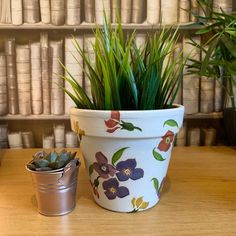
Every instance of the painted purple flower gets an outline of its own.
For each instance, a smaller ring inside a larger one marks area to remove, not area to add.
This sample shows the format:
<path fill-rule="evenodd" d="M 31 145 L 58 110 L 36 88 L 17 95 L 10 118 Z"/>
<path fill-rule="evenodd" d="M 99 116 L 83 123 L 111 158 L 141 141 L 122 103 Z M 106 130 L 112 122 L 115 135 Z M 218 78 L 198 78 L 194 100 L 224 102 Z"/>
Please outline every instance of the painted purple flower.
<path fill-rule="evenodd" d="M 127 159 L 129 160 L 119 162 L 116 166 L 116 170 L 119 171 L 116 175 L 119 180 L 122 181 L 127 181 L 130 177 L 130 179 L 135 180 L 142 178 L 144 176 L 144 172 L 143 169 L 139 168 L 135 168 L 137 164 L 135 159 Z"/>
<path fill-rule="evenodd" d="M 116 170 L 112 165 L 108 164 L 108 160 L 102 152 L 97 152 L 95 156 L 97 161 L 98 162 L 93 163 L 95 171 L 99 174 L 99 176 L 105 179 L 108 179 L 110 174 L 111 177 L 112 175 L 113 177 L 116 172 Z"/>
<path fill-rule="evenodd" d="M 103 189 L 106 191 L 104 192 L 108 199 L 111 200 L 115 199 L 116 197 L 123 198 L 130 194 L 128 188 L 127 188 L 123 186 L 119 187 L 119 183 L 116 178 L 112 178 L 108 180 L 103 182 Z"/>

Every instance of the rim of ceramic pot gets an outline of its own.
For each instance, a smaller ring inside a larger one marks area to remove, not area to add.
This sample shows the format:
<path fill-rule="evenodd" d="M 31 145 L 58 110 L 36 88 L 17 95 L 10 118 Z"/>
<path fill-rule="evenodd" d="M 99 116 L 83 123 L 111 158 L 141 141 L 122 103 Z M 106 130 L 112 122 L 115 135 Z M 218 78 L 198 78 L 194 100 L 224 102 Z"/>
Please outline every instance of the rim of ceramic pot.
<path fill-rule="evenodd" d="M 175 104 L 174 103 L 173 108 L 164 109 L 150 110 L 120 110 L 118 111 L 122 114 L 122 118 L 136 118 L 136 117 L 141 115 L 144 117 L 152 117 L 157 115 L 160 116 L 165 116 L 171 112 L 171 113 L 175 112 L 177 114 L 182 111 L 184 111 L 184 107 L 183 105 Z M 71 108 L 70 109 L 70 114 L 73 115 L 78 115 L 88 117 L 103 117 L 106 115 L 110 115 L 111 110 L 96 110 L 82 109 L 74 107 L 73 107 Z"/>

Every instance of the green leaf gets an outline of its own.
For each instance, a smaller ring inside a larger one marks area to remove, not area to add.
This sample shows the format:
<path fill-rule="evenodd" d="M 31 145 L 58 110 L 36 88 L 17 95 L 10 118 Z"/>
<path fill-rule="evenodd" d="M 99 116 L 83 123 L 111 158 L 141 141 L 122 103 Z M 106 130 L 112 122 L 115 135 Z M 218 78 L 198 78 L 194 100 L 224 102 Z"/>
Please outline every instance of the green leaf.
<path fill-rule="evenodd" d="M 159 182 L 157 178 L 153 178 L 152 180 L 154 185 L 154 187 L 156 190 L 157 192 L 159 188 Z"/>
<path fill-rule="evenodd" d="M 161 156 L 162 155 L 155 151 L 155 148 L 154 148 L 152 153 L 153 153 L 154 158 L 158 161 L 163 161 L 167 160 L 165 159 Z"/>
<path fill-rule="evenodd" d="M 38 169 L 38 167 L 41 168 L 46 167 L 50 164 L 49 163 L 47 160 L 43 159 L 39 159 L 39 160 L 34 161 L 34 163 Z"/>
<path fill-rule="evenodd" d="M 119 150 L 113 155 L 112 160 L 112 164 L 115 165 L 115 164 L 122 156 L 125 150 L 129 148 L 130 147 L 127 147 L 123 148 Z"/>
<path fill-rule="evenodd" d="M 93 172 L 94 168 L 94 165 L 92 163 L 89 167 L 89 175 L 91 176 Z"/>
<path fill-rule="evenodd" d="M 222 41 L 230 53 L 236 58 L 236 45 L 234 41 L 233 42 L 233 38 L 232 40 L 228 35 L 224 34 L 221 38 Z"/>
<path fill-rule="evenodd" d="M 196 34 L 199 35 L 205 34 L 210 32 L 212 29 L 212 28 L 213 27 L 210 26 L 206 27 L 197 31 Z"/>
<path fill-rule="evenodd" d="M 173 127 L 177 127 L 178 128 L 179 127 L 177 122 L 174 120 L 171 119 L 166 121 L 165 122 L 163 126 L 164 127 L 166 125 Z"/>
<path fill-rule="evenodd" d="M 51 153 L 50 158 L 50 162 L 52 163 L 56 161 L 58 157 L 58 155 L 55 151 Z"/>

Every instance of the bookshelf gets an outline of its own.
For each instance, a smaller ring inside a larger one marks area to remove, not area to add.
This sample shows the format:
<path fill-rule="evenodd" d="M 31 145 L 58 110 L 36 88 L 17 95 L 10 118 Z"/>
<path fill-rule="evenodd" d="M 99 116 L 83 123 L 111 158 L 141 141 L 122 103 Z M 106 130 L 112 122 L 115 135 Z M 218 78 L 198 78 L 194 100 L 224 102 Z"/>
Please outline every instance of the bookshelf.
<path fill-rule="evenodd" d="M 84 38 L 92 33 L 96 26 L 95 22 L 91 22 L 91 20 L 100 14 L 96 14 L 96 4 L 97 0 L 68 0 L 68 2 L 72 4 L 80 2 L 80 5 L 75 7 L 76 12 L 80 7 L 80 18 L 75 25 L 67 25 L 66 16 L 64 20 L 54 21 L 55 24 L 38 22 L 32 23 L 24 23 L 24 19 L 22 17 L 22 24 L 17 25 L 6 23 L 0 23 L 0 35 L 7 38 L 9 35 L 16 38 L 21 44 L 22 40 L 25 44 L 27 37 L 35 39 L 42 33 L 47 33 L 49 36 L 53 34 L 53 41 L 55 35 L 64 41 L 66 36 L 73 34 L 83 36 Z M 48 114 L 29 115 L 25 116 L 18 114 L 12 115 L 6 114 L 0 116 L 0 124 L 8 124 L 9 131 L 15 131 L 14 129 L 20 129 L 21 125 L 13 125 L 16 121 L 23 125 L 24 129 L 31 129 L 38 121 L 43 123 L 42 130 L 37 128 L 37 139 L 40 139 L 45 129 L 48 129 L 49 125 L 51 126 L 55 123 L 65 123 L 68 128 L 70 124 L 69 115 L 65 114 L 58 115 Z M 142 9 L 145 13 L 139 23 L 131 23 L 137 20 L 127 18 L 122 24 L 124 30 L 135 30 L 139 33 L 155 31 L 160 29 L 160 23 L 156 22 L 150 24 L 148 14 L 153 14 L 148 7 L 148 4 L 152 6 L 152 1 L 156 2 L 156 0 L 144 0 L 147 6 Z M 178 28 L 183 37 L 188 34 L 192 35 L 198 30 L 202 28 L 202 25 L 198 24 L 196 19 L 190 17 L 185 15 L 185 16 L 181 18 L 182 23 L 174 23 L 173 29 Z M 218 112 L 210 111 L 212 112 L 202 113 L 186 114 L 185 117 L 186 122 L 195 120 L 198 125 L 200 120 L 202 122 L 212 120 L 219 123 L 223 117 L 221 110 Z M 132 7 L 128 6 L 122 5 L 122 0 L 116 0 L 116 1 L 126 13 L 124 14 L 132 13 Z M 109 13 L 114 19 L 114 12 L 113 5 L 110 6 L 111 12 Z M 93 10 L 93 17 L 86 15 L 88 13 L 83 14 L 83 11 L 88 11 L 90 15 Z M 36 139 L 37 147 L 41 146 L 41 141 L 37 140 Z M 44 3 L 48 2 L 52 2 L 54 0 L 44 0 Z M 179 102 L 183 103 L 183 94 L 179 101 Z M 167 21 L 173 21 L 172 17 L 167 19 Z M 63 2 L 63 0 L 59 0 L 55 2 Z M 88 5 L 93 3 L 95 1 L 95 5 Z M 158 9 L 161 6 L 154 6 Z M 140 11 L 140 9 L 135 8 L 135 10 Z M 186 21 L 186 17 L 188 17 L 189 21 Z M 112 23 L 113 27 L 115 27 L 115 23 Z M 102 24 L 98 26 L 102 29 Z M 180 3 L 185 4 L 184 0 Z M 34 0 L 35 4 L 38 0 Z M 66 7 L 62 9 L 66 11 Z M 169 27 L 168 22 L 166 27 Z M 172 7 L 170 11 L 174 10 Z M 45 21 L 47 17 L 44 16 Z M 135 19 L 140 18 L 136 16 Z M 63 42 L 63 49 L 65 46 Z M 200 107 L 198 99 L 198 106 Z M 236 8 L 234 5 L 234 11 Z M 189 2 L 194 2 L 193 0 Z M 33 20 L 29 18 L 28 20 Z M 200 91 L 199 96 L 200 98 Z M 0 48 L 3 51 L 1 47 Z"/>
<path fill-rule="evenodd" d="M 81 24 L 76 26 L 64 25 L 58 26 L 50 24 L 41 24 L 43 23 L 29 24 L 25 23 L 21 25 L 18 26 L 9 24 L 1 24 L 0 22 L 0 30 L 17 30 L 15 31 L 22 30 L 71 30 L 75 31 L 80 30 L 91 30 L 95 29 L 96 25 L 95 23 L 90 23 L 82 22 Z M 150 30 L 156 30 L 160 29 L 160 25 L 155 25 L 149 24 L 145 22 L 141 24 L 129 23 L 131 24 L 122 24 L 123 29 L 126 30 L 139 30 L 143 31 Z M 189 22 L 187 23 L 180 23 L 173 26 L 171 26 L 174 29 L 178 28 L 181 30 L 197 30 L 202 28 L 202 25 L 193 22 Z M 115 25 L 117 24 L 112 24 L 113 27 L 117 26 Z M 100 25 L 98 26 L 101 28 L 104 26 Z M 166 27 L 171 27 L 168 24 Z"/>

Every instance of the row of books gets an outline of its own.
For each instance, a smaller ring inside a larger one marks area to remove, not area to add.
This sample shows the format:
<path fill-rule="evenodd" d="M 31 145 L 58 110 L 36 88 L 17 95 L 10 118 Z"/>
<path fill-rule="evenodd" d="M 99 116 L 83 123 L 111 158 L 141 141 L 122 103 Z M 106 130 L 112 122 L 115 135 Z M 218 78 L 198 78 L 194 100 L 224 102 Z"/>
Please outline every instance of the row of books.
<path fill-rule="evenodd" d="M 197 0 L 0 0 L 0 23 L 7 24 L 20 25 L 24 23 L 28 23 L 32 24 L 42 22 L 43 24 L 64 25 L 78 25 L 84 22 L 102 24 L 104 23 L 103 14 L 103 10 L 105 10 L 107 18 L 116 24 L 117 18 L 117 11 L 121 17 L 121 22 L 126 24 L 133 23 L 139 24 L 145 22 L 149 24 L 158 24 L 162 22 L 164 24 L 171 24 L 193 22 L 197 21 L 195 15 L 205 14 L 203 10 L 199 7 Z M 213 7 L 216 11 L 222 9 L 227 12 L 232 12 L 233 8 L 233 0 L 213 0 Z"/>
<path fill-rule="evenodd" d="M 68 90 L 73 93 L 73 91 L 69 83 L 64 81 L 60 75 L 70 76 L 64 70 L 60 63 L 61 61 L 70 73 L 84 88 L 89 96 L 91 96 L 90 81 L 85 75 L 83 67 L 83 60 L 74 46 L 74 40 L 73 36 L 66 36 L 65 39 L 57 40 L 48 40 L 48 33 L 41 33 L 40 37 L 40 41 L 33 41 L 23 45 L 16 44 L 15 38 L 7 38 L 5 41 L 5 51 L 0 53 L 0 116 L 4 116 L 8 114 L 14 115 L 19 114 L 24 116 L 45 114 L 44 115 L 60 115 L 69 114 L 69 108 L 75 105 L 70 98 L 64 92 L 60 87 L 64 87 Z M 219 80 L 191 75 L 186 75 L 186 69 L 183 74 L 182 88 L 179 92 L 176 98 L 176 103 L 185 105 L 186 110 L 186 114 L 205 113 L 217 112 L 222 111 L 223 103 L 223 90 Z M 169 55 L 170 57 L 169 64 L 174 58 L 177 53 L 183 50 L 184 56 L 190 56 L 200 61 L 202 57 L 197 47 L 191 46 L 189 37 L 184 36 L 178 43 L 174 53 Z M 95 55 L 93 50 L 93 46 L 95 39 L 93 35 L 75 35 L 74 37 L 79 45 L 90 58 L 91 63 L 95 63 Z M 146 34 L 137 34 L 135 39 L 138 47 L 144 45 Z M 194 36 L 195 41 L 201 42 L 200 36 Z"/>
<path fill-rule="evenodd" d="M 176 138 L 175 146 L 215 146 L 217 143 L 217 132 L 215 128 L 205 128 L 193 127 L 187 128 L 186 122 L 183 127 L 181 129 Z"/>
<path fill-rule="evenodd" d="M 65 130 L 65 125 L 63 124 L 58 124 L 53 126 L 53 133 L 51 134 L 47 134 L 43 135 L 42 140 L 42 146 L 44 149 L 63 148 L 75 148 L 79 147 L 79 138 L 74 132 Z M 0 125 L 0 149 L 3 148 L 12 148 L 16 149 L 27 148 L 35 148 L 36 146 L 33 132 L 29 130 L 30 131 L 25 131 L 9 132 L 8 127 L 7 125 Z"/>
<path fill-rule="evenodd" d="M 215 128 L 207 128 L 203 129 L 197 128 L 187 128 L 185 123 L 177 136 L 175 144 L 177 146 L 212 146 L 216 145 L 216 138 L 217 134 Z M 53 133 L 43 135 L 42 140 L 42 148 L 46 149 L 61 148 L 75 148 L 79 147 L 79 141 L 78 137 L 74 132 L 65 130 L 65 124 L 58 124 L 53 126 Z M 0 148 L 36 148 L 34 137 L 33 131 L 26 131 L 8 132 L 8 125 L 0 125 Z"/>

